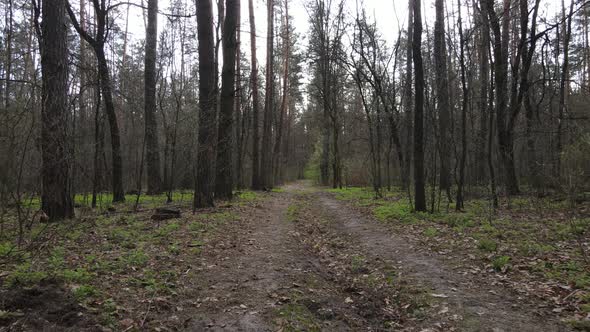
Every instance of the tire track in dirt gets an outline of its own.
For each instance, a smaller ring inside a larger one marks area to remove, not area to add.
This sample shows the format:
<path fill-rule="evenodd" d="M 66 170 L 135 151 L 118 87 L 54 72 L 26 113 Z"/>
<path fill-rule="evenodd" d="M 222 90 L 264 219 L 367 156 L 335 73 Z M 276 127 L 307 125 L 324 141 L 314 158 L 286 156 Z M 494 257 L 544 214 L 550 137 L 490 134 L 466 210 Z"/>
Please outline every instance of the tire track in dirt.
<path fill-rule="evenodd" d="M 305 293 L 309 291 L 300 289 L 310 277 L 318 280 L 324 290 L 330 287 L 317 270 L 320 265 L 318 261 L 304 249 L 293 235 L 294 225 L 286 220 L 285 214 L 294 197 L 290 193 L 272 193 L 255 207 L 245 209 L 240 222 L 222 236 L 222 239 L 206 246 L 199 271 L 194 281 L 193 300 L 188 306 L 185 329 L 197 331 L 278 331 L 277 322 L 278 312 L 282 306 L 291 302 L 293 293 Z M 347 323 L 334 315 L 322 322 L 322 330 L 341 331 L 350 330 Z M 310 307 L 315 307 L 317 311 L 335 299 L 317 298 L 308 300 Z"/>
<path fill-rule="evenodd" d="M 504 289 L 490 285 L 484 280 L 478 280 L 460 274 L 442 260 L 418 250 L 418 244 L 408 243 L 406 239 L 394 234 L 384 226 L 337 200 L 327 193 L 316 193 L 312 199 L 318 212 L 335 221 L 333 225 L 336 231 L 341 232 L 353 239 L 365 249 L 365 254 L 399 267 L 406 277 L 431 288 L 434 295 L 448 305 L 449 313 L 454 313 L 460 316 L 461 331 L 491 331 L 495 332 L 510 331 L 536 332 L 541 331 L 568 331 L 572 330 L 556 319 L 534 313 L 535 308 L 524 300 Z"/>

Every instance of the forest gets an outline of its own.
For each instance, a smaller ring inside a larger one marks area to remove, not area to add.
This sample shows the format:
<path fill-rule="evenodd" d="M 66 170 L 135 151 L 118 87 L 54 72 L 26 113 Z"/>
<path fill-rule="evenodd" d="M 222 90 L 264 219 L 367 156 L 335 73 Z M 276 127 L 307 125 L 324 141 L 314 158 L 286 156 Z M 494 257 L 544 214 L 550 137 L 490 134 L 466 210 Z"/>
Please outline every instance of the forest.
<path fill-rule="evenodd" d="M 0 331 L 590 331 L 590 0 L 0 0 Z"/>

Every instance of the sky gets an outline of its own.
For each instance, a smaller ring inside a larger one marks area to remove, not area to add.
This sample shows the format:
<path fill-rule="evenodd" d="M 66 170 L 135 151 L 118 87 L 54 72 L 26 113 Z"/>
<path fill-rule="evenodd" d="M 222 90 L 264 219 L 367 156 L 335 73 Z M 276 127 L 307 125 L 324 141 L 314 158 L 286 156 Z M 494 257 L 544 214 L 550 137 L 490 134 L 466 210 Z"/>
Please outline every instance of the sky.
<path fill-rule="evenodd" d="M 404 29 L 407 25 L 407 14 L 408 0 L 345 0 L 345 11 L 350 15 L 355 15 L 356 11 L 357 1 L 363 5 L 369 18 L 375 20 L 378 30 L 390 46 L 394 45 L 400 29 Z M 289 0 L 289 11 L 295 30 L 300 36 L 299 45 L 300 49 L 305 50 L 307 46 L 307 39 L 309 23 L 309 16 L 305 5 L 311 0 Z M 259 64 L 263 64 L 266 52 L 266 6 L 267 0 L 254 0 L 257 42 L 257 56 Z M 141 40 L 145 38 L 145 27 L 141 8 L 130 6 L 129 29 L 130 39 Z M 241 0 L 241 12 L 242 50 L 249 58 L 250 44 L 250 29 L 248 7 L 248 0 Z M 425 30 L 430 29 L 431 34 L 435 15 L 434 0 L 422 0 L 422 11 Z M 561 0 L 541 0 L 540 17 L 546 17 L 550 20 L 560 10 Z M 445 0 L 446 12 L 456 11 L 458 0 Z M 164 13 L 168 12 L 170 0 L 159 0 L 159 10 Z M 471 20 L 471 14 L 464 5 L 461 11 L 465 22 Z M 165 25 L 165 18 L 162 14 L 158 16 L 158 29 L 160 33 Z M 145 0 L 130 0 L 138 4 L 145 3 Z M 216 0 L 212 0 L 214 11 L 217 9 Z M 472 0 L 459 0 L 465 3 Z M 184 0 L 189 3 L 196 0 Z M 274 0 L 283 4 L 283 0 Z M 340 0 L 331 0 L 335 4 Z M 111 0 L 115 3 L 120 0 Z M 194 17 L 188 20 L 197 20 Z M 564 0 L 568 4 L 569 0 Z M 123 26 L 123 22 L 118 22 Z"/>
<path fill-rule="evenodd" d="M 393 45 L 399 33 L 399 29 L 405 29 L 407 22 L 407 14 L 408 0 L 345 0 L 345 10 L 351 15 L 355 15 L 357 1 L 363 4 L 369 17 L 376 21 L 378 29 L 389 45 Z M 288 0 L 290 14 L 293 18 L 294 30 L 301 35 L 300 47 L 305 49 L 307 42 L 306 38 L 309 24 L 309 17 L 304 4 L 311 0 Z M 257 48 L 258 59 L 264 59 L 266 48 L 266 6 L 267 0 L 254 0 L 256 22 Z M 137 40 L 143 39 L 145 35 L 145 29 L 141 9 L 132 6 L 130 11 L 129 34 Z M 241 10 L 242 52 L 249 53 L 249 37 L 250 28 L 248 18 L 248 0 L 241 0 Z M 422 0 L 423 23 L 431 30 L 434 23 L 434 0 Z M 541 10 L 540 17 L 552 17 L 554 13 L 559 11 L 561 0 L 541 0 Z M 159 0 L 159 8 L 161 12 L 168 12 L 170 0 Z M 445 0 L 447 11 L 456 10 L 457 0 Z M 165 21 L 163 16 L 159 14 L 158 30 L 162 31 Z M 472 19 L 469 14 L 463 6 L 462 8 L 464 20 Z M 130 0 L 139 4 L 146 0 Z M 214 4 L 214 11 L 216 11 L 216 0 L 212 0 Z M 472 0 L 460 0 L 464 3 Z M 542 12 L 548 12 L 552 15 L 547 15 Z M 185 0 L 189 3 L 195 0 Z M 274 0 L 279 2 L 283 3 L 283 0 Z M 339 0 L 331 0 L 335 3 Z"/>
<path fill-rule="evenodd" d="M 384 33 L 384 37 L 393 43 L 398 31 L 398 24 L 403 27 L 406 23 L 407 9 L 407 0 L 402 1 L 396 0 L 358 0 L 364 2 L 368 15 L 375 18 L 379 28 Z M 300 47 L 305 48 L 307 44 L 307 35 L 309 23 L 309 17 L 305 5 L 310 0 L 289 0 L 289 12 L 293 19 L 292 23 L 295 27 L 295 31 L 301 35 Z M 257 46 L 257 53 L 259 61 L 265 57 L 266 47 L 266 32 L 267 28 L 266 19 L 266 0 L 254 0 L 256 24 Z M 145 29 L 141 9 L 132 6 L 130 10 L 129 21 L 129 33 L 131 37 L 137 40 L 143 39 L 145 34 Z M 241 11 L 242 51 L 249 54 L 249 35 L 250 29 L 248 7 L 248 0 L 241 0 Z M 167 14 L 170 0 L 159 0 L 159 11 Z M 346 10 L 350 13 L 355 13 L 356 0 L 350 0 L 346 2 Z M 163 15 L 159 15 L 158 21 L 158 30 L 162 31 L 165 21 Z M 139 4 L 142 0 L 132 0 Z M 399 23 L 396 19 L 395 11 L 399 18 Z M 214 9 L 216 11 L 215 0 L 213 0 L 214 4 Z M 396 11 L 393 10 L 395 5 Z M 122 26 L 124 22 L 120 22 Z"/>

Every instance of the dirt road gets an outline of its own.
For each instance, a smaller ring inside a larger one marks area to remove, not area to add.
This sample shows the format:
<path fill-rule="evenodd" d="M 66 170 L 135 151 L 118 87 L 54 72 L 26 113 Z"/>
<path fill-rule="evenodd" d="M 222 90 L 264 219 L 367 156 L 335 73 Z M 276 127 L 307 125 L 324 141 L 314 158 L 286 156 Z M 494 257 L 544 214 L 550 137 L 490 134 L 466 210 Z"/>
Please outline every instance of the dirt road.
<path fill-rule="evenodd" d="M 220 331 L 289 331 L 293 330 L 360 331 L 402 330 L 409 331 L 569 331 L 565 325 L 537 310 L 532 304 L 499 286 L 495 286 L 479 278 L 457 272 L 449 261 L 420 250 L 419 245 L 392 233 L 387 228 L 329 195 L 301 182 L 284 187 L 283 191 L 269 194 L 242 216 L 240 221 L 224 231 L 220 238 L 205 246 L 195 279 L 190 302 L 182 305 L 190 309 L 182 316 L 186 329 Z"/>

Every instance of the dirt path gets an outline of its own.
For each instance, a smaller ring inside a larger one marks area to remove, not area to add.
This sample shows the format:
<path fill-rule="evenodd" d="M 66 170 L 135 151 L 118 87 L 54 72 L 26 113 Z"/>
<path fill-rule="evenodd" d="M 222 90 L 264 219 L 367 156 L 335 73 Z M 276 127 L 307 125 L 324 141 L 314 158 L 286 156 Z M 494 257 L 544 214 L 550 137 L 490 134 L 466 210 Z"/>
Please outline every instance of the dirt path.
<path fill-rule="evenodd" d="M 338 231 L 346 233 L 363 247 L 366 253 L 397 266 L 406 276 L 432 289 L 432 296 L 442 299 L 442 307 L 448 306 L 449 314 L 459 315 L 459 330 L 464 331 L 568 331 L 571 330 L 550 316 L 545 316 L 535 306 L 524 299 L 498 286 L 491 285 L 480 277 L 474 277 L 456 270 L 445 260 L 420 249 L 418 243 L 408 243 L 406 239 L 394 234 L 376 221 L 349 207 L 325 193 L 317 193 L 314 199 L 316 208 L 329 218 L 335 220 L 334 226 Z"/>
<path fill-rule="evenodd" d="M 421 250 L 420 246 L 394 234 L 384 226 L 325 193 L 315 190 L 304 183 L 296 183 L 283 188 L 283 192 L 266 194 L 263 200 L 245 209 L 238 222 L 204 245 L 200 261 L 190 263 L 195 271 L 189 293 L 180 297 L 192 300 L 178 305 L 184 309 L 173 318 L 181 321 L 186 330 L 211 331 L 459 331 L 569 331 L 564 325 L 539 311 L 525 300 L 499 286 L 494 286 L 475 276 L 460 273 L 447 261 Z"/>
<path fill-rule="evenodd" d="M 291 315 L 291 307 L 295 302 L 303 304 L 305 312 L 294 312 L 302 317 L 294 317 L 303 320 L 311 313 L 321 318 L 321 329 L 337 331 L 350 330 L 348 323 L 331 312 L 332 302 L 339 301 L 338 294 L 322 276 L 317 259 L 304 250 L 294 236 L 294 225 L 286 220 L 285 214 L 292 199 L 291 193 L 273 193 L 254 208 L 250 214 L 242 216 L 241 222 L 232 229 L 227 229 L 225 234 L 214 243 L 208 243 L 202 263 L 202 270 L 194 281 L 194 289 L 191 316 L 186 318 L 185 326 L 188 330 L 229 331 L 277 331 L 281 324 L 281 314 Z M 310 283 L 310 279 L 318 289 L 314 291 L 303 287 Z"/>

